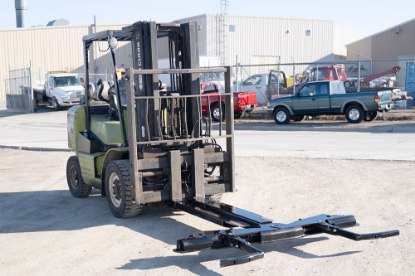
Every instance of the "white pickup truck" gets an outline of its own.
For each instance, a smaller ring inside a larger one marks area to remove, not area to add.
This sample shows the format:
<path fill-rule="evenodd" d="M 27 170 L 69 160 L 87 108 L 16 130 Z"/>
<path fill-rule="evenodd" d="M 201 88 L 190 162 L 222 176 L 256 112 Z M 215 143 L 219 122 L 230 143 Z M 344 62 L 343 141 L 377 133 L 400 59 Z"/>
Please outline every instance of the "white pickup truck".
<path fill-rule="evenodd" d="M 82 95 L 84 95 L 84 88 L 78 75 L 73 73 L 48 73 L 45 77 L 45 83 L 43 88 L 34 88 L 35 99 L 37 103 L 43 102 L 47 102 L 55 109 L 53 110 L 58 110 L 62 107 L 69 107 L 74 105 L 79 104 Z"/>
<path fill-rule="evenodd" d="M 282 71 L 277 71 L 273 70 L 268 73 L 255 74 L 245 79 L 237 88 L 234 84 L 233 91 L 247 92 L 248 91 L 255 91 L 258 106 L 267 106 L 270 100 L 278 97 L 291 96 L 292 94 L 292 90 L 287 89 L 287 79 L 285 73 Z"/>

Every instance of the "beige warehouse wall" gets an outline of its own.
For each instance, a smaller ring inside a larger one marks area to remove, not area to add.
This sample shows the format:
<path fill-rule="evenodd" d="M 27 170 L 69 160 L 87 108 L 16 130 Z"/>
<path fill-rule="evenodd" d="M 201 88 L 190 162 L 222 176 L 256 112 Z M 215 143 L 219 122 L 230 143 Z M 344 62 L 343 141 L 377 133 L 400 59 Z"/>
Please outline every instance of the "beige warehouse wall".
<path fill-rule="evenodd" d="M 9 70 L 32 66 L 34 73 L 34 80 L 42 78 L 47 71 L 60 70 L 83 72 L 83 67 L 84 61 L 82 37 L 93 31 L 93 28 L 88 26 L 80 26 L 74 27 L 65 26 L 61 27 L 49 27 L 7 30 L 0 31 L 0 101 L 5 101 L 5 81 L 8 77 Z M 99 51 L 108 48 L 104 45 L 94 47 L 95 54 L 91 54 L 98 59 L 95 68 L 90 68 L 99 71 L 106 67 L 110 60 L 107 52 Z M 121 44 L 117 52 L 124 57 L 120 60 L 120 64 L 124 62 L 127 63 L 131 56 L 129 47 L 121 47 L 126 44 Z M 97 31 L 112 29 L 121 29 L 124 25 L 103 25 L 97 27 Z"/>
<path fill-rule="evenodd" d="M 82 36 L 88 33 L 88 27 L 56 27 L 54 28 L 43 28 L 15 30 L 0 31 L 0 60 L 2 61 L 0 65 L 0 79 L 1 83 L 0 94 L 0 100 L 5 100 L 5 79 L 8 78 L 8 69 L 15 69 L 32 66 L 35 70 L 39 69 L 46 70 L 70 70 L 79 66 L 83 61 L 82 40 Z"/>

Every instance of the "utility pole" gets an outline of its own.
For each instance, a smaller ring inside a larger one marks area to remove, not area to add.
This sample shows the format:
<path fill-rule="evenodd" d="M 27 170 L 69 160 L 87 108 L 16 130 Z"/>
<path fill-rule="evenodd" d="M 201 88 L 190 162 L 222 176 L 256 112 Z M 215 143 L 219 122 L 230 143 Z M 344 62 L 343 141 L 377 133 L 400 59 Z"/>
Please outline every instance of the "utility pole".
<path fill-rule="evenodd" d="M 227 20 L 228 0 L 220 0 L 220 12 L 216 17 L 216 54 L 219 58 L 222 66 L 225 65 L 226 53 L 226 37 L 227 29 L 226 31 L 227 24 Z"/>

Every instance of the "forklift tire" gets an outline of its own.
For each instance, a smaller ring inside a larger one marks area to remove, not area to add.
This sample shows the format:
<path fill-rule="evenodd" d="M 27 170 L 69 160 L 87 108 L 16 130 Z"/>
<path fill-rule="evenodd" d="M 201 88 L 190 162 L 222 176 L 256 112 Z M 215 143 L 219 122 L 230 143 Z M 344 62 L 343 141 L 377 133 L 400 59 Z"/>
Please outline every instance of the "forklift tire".
<path fill-rule="evenodd" d="M 78 158 L 77 156 L 72 156 L 68 159 L 67 164 L 66 173 L 67 177 L 67 181 L 69 189 L 72 195 L 77 198 L 83 198 L 88 197 L 91 191 L 91 186 L 87 185 L 84 181 L 82 177 L 81 170 Z"/>
<path fill-rule="evenodd" d="M 129 160 L 117 160 L 111 162 L 107 167 L 105 171 L 105 191 L 108 203 L 114 216 L 120 218 L 127 218 L 136 216 L 140 213 L 142 209 L 142 205 L 137 204 L 133 197 L 134 191 L 130 179 Z"/>

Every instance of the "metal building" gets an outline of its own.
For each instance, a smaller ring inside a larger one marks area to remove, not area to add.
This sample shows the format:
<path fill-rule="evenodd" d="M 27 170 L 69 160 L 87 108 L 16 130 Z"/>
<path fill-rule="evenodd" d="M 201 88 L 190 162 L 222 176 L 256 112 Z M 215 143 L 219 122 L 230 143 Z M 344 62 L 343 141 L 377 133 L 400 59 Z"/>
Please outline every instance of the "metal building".
<path fill-rule="evenodd" d="M 33 83 L 43 79 L 45 74 L 49 71 L 63 71 L 83 73 L 83 48 L 82 37 L 87 34 L 108 29 L 120 29 L 125 25 L 101 25 L 96 27 L 92 26 L 79 26 L 75 27 L 69 26 L 53 27 L 30 28 L 7 30 L 0 30 L 0 102 L 4 102 L 8 84 L 5 80 L 9 78 L 9 71 L 16 69 L 32 67 Z M 103 51 L 108 46 L 102 45 L 101 50 L 99 46 L 91 48 L 91 55 L 97 60 L 90 64 L 90 68 L 96 68 L 97 71 L 99 67 L 105 68 L 104 62 L 108 62 L 109 67 L 109 59 L 103 58 Z M 126 51 L 124 55 L 128 57 L 129 53 L 125 47 L 121 47 L 116 51 Z"/>
<path fill-rule="evenodd" d="M 225 64 L 235 65 L 236 55 L 241 64 L 271 64 L 280 63 L 303 62 L 332 61 L 346 55 L 346 44 L 363 35 L 359 31 L 336 25 L 334 21 L 328 20 L 294 19 L 270 17 L 251 17 L 226 15 L 226 23 L 224 58 Z M 215 56 L 221 51 L 217 42 L 223 34 L 219 29 L 217 15 L 204 14 L 193 17 L 177 20 L 177 22 L 196 21 L 202 26 L 199 37 L 200 55 Z"/>
<path fill-rule="evenodd" d="M 323 20 L 292 19 L 236 16 L 227 16 L 218 20 L 218 15 L 211 15 L 206 14 L 178 20 L 176 22 L 197 21 L 201 27 L 199 34 L 199 52 L 201 56 L 215 57 L 219 56 L 225 65 L 235 65 L 237 56 L 240 64 L 269 64 L 299 62 L 332 61 L 346 55 L 345 44 L 362 35 L 358 31 L 338 26 L 333 21 Z M 83 73 L 83 52 L 82 37 L 90 33 L 107 29 L 121 29 L 124 25 L 92 25 L 90 26 L 69 26 L 30 28 L 7 30 L 0 30 L 0 95 L 0 102 L 4 102 L 7 86 L 5 80 L 9 78 L 9 71 L 14 69 L 32 67 L 33 81 L 41 80 L 47 71 L 62 70 Z M 95 61 L 90 64 L 90 68 L 94 68 L 96 73 L 105 74 L 105 68 L 111 68 L 110 59 L 103 53 L 107 46 L 103 44 L 91 49 L 90 56 L 95 57 Z M 131 64 L 131 47 L 122 45 L 116 50 L 121 53 L 121 58 L 118 62 L 128 68 Z M 159 49 L 159 59 L 164 58 L 166 49 Z M 225 27 L 219 26 L 217 22 L 222 22 Z"/>
<path fill-rule="evenodd" d="M 401 87 L 410 93 L 415 93 L 415 72 L 414 68 L 415 54 L 415 18 L 411 20 L 359 40 L 348 44 L 347 47 L 347 60 L 368 60 L 372 63 L 373 71 L 374 73 L 383 71 L 397 65 L 401 67 L 401 70 L 397 76 L 397 86 Z"/>

